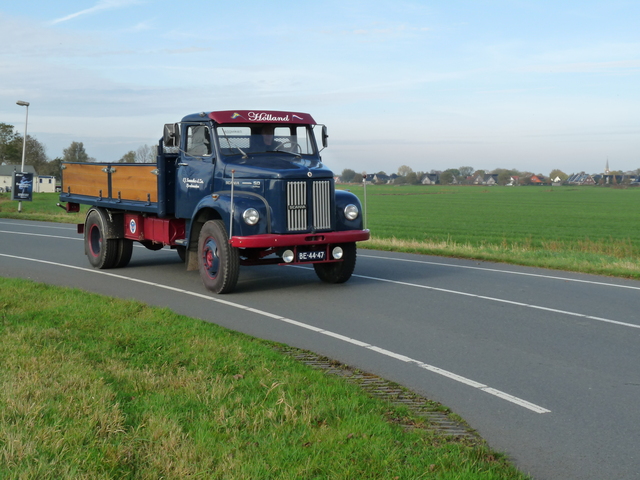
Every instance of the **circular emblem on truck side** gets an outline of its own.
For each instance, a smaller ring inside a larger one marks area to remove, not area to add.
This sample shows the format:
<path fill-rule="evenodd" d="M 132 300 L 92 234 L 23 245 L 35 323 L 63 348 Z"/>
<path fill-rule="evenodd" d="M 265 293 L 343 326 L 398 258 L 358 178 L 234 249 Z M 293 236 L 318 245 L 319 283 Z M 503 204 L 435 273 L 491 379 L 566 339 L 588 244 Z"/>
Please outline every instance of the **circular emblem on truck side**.
<path fill-rule="evenodd" d="M 137 229 L 137 225 L 135 220 L 133 219 L 131 219 L 129 225 L 130 232 L 133 234 L 135 234 Z"/>
<path fill-rule="evenodd" d="M 307 173 L 308 177 L 312 177 L 312 172 L 308 171 L 310 172 Z"/>

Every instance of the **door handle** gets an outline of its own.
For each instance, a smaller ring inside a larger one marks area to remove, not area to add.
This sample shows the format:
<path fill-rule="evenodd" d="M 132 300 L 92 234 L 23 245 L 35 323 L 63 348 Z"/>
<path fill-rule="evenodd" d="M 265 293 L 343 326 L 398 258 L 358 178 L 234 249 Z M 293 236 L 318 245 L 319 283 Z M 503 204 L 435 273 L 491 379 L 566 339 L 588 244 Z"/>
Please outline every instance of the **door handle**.
<path fill-rule="evenodd" d="M 176 165 L 181 166 L 188 166 L 188 163 L 179 163 Z"/>

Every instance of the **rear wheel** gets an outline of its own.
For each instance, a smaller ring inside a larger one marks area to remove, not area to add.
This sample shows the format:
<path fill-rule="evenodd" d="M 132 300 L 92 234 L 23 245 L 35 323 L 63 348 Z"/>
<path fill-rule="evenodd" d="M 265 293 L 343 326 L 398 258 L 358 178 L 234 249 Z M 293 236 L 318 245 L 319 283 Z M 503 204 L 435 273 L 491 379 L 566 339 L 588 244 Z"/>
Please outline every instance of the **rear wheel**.
<path fill-rule="evenodd" d="M 133 246 L 133 241 L 129 239 L 122 238 L 117 240 L 118 244 L 118 252 L 114 267 L 119 268 L 127 266 L 132 256 Z"/>
<path fill-rule="evenodd" d="M 199 235 L 198 248 L 199 269 L 202 280 L 206 288 L 218 294 L 229 293 L 234 289 L 237 283 L 239 274 L 239 258 L 238 249 L 230 246 L 228 236 L 223 221 L 219 220 L 210 220 L 204 224 Z"/>
<path fill-rule="evenodd" d="M 86 218 L 84 234 L 85 250 L 90 263 L 96 268 L 103 269 L 113 268 L 117 264 L 122 253 L 117 239 L 107 239 L 106 234 L 108 227 L 109 220 L 106 214 L 99 210 L 94 209 L 89 212 Z"/>
<path fill-rule="evenodd" d="M 325 263 L 318 263 L 314 264 L 314 269 L 318 277 L 324 282 L 337 284 L 346 282 L 351 276 L 355 268 L 357 250 L 355 242 L 341 245 L 340 246 L 343 250 L 343 260 L 339 262 Z"/>

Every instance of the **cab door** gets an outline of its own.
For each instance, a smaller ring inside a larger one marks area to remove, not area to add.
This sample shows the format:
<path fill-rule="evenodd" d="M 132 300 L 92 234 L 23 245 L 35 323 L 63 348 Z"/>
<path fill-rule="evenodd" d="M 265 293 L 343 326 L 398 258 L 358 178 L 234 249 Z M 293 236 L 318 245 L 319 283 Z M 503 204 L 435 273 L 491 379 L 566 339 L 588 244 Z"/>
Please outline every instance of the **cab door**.
<path fill-rule="evenodd" d="M 210 126 L 205 124 L 184 124 L 181 139 L 181 149 L 176 171 L 176 190 L 175 207 L 176 217 L 190 219 L 198 202 L 205 196 L 212 193 L 215 157 Z"/>

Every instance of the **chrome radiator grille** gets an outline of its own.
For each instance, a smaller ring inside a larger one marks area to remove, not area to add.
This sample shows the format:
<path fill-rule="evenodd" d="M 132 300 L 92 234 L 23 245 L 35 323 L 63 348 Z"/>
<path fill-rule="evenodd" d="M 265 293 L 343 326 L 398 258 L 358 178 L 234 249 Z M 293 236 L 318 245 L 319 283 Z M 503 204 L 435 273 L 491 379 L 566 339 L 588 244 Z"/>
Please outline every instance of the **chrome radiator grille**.
<path fill-rule="evenodd" d="M 331 228 L 331 200 L 330 196 L 331 192 L 331 186 L 330 181 L 317 181 L 313 183 L 313 225 L 315 229 L 327 229 Z"/>
<path fill-rule="evenodd" d="M 312 183 L 311 191 L 312 195 L 310 200 L 307 195 L 307 188 L 308 182 L 302 181 L 295 181 L 287 183 L 287 229 L 290 231 L 303 231 L 309 229 L 309 211 L 312 211 L 311 225 L 314 230 L 331 229 L 331 181 L 317 181 Z M 311 206 L 308 205 L 308 200 L 312 202 Z"/>
<path fill-rule="evenodd" d="M 287 186 L 287 227 L 289 231 L 299 231 L 307 229 L 307 205 L 306 182 L 289 182 Z"/>

